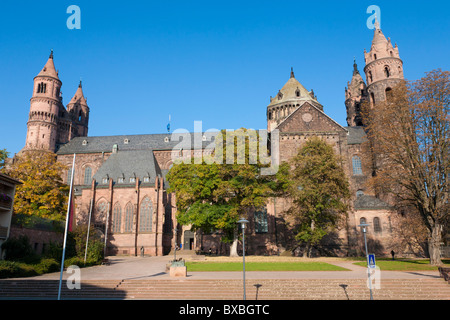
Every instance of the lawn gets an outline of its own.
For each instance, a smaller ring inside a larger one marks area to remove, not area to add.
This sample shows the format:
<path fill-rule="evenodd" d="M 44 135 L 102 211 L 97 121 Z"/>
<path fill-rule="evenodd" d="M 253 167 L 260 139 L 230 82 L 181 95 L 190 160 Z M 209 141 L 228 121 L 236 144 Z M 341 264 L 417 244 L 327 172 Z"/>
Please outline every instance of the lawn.
<path fill-rule="evenodd" d="M 246 262 L 246 271 L 349 271 L 347 269 L 324 262 Z M 243 262 L 198 262 L 186 261 L 187 270 L 191 272 L 199 271 L 203 272 L 212 271 L 216 272 L 219 271 L 243 271 Z"/>
<path fill-rule="evenodd" d="M 433 270 L 437 270 L 438 267 L 430 265 L 428 259 L 414 260 L 388 260 L 380 259 L 376 261 L 376 265 L 382 270 L 387 271 L 408 271 Z M 364 267 L 367 267 L 367 262 L 365 261 L 363 262 L 358 262 L 353 264 Z M 450 258 L 442 260 L 446 267 L 450 267 Z"/>

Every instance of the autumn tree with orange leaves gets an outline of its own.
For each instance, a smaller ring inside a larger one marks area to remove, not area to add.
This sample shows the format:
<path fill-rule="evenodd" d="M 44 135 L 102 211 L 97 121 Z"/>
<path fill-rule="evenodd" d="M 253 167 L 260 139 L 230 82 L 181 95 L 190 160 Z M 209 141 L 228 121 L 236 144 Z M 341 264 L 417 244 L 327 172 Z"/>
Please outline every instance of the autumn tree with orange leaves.
<path fill-rule="evenodd" d="M 450 72 L 438 69 L 427 73 L 425 77 L 415 82 L 404 81 L 387 93 L 386 101 L 377 103 L 375 106 L 363 105 L 363 116 L 367 134 L 369 139 L 366 147 L 371 149 L 373 169 L 374 173 L 370 183 L 378 195 L 383 195 L 389 198 L 395 207 L 406 212 L 412 208 L 419 214 L 428 234 L 428 250 L 431 265 L 441 265 L 440 246 L 449 226 L 449 193 L 448 177 L 450 166 L 449 160 L 450 152 L 450 133 L 449 114 L 450 92 Z"/>

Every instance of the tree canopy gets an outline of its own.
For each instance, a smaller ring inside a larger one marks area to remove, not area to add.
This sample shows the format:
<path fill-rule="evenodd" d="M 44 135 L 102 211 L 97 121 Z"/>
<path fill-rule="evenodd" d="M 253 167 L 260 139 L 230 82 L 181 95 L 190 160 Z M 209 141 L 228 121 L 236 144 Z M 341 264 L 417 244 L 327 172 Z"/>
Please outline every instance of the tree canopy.
<path fill-rule="evenodd" d="M 32 151 L 28 151 L 17 156 L 13 163 L 5 171 L 6 174 L 23 182 L 23 184 L 17 186 L 14 204 L 14 214 L 31 215 L 58 221 L 64 220 L 68 198 L 69 187 L 62 182 L 61 175 L 65 166 L 56 161 L 56 155 L 50 152 Z"/>
<path fill-rule="evenodd" d="M 340 221 L 344 218 L 348 209 L 348 199 L 350 198 L 349 183 L 342 167 L 340 158 L 336 156 L 331 146 L 318 137 L 311 137 L 304 145 L 296 156 L 281 166 L 279 175 L 280 181 L 287 182 L 286 189 L 287 195 L 292 201 L 291 207 L 287 210 L 287 214 L 295 219 L 296 225 L 296 241 L 305 246 L 304 255 L 309 257 L 313 246 L 318 244 L 324 236 L 335 230 Z M 286 177 L 281 179 L 282 174 Z"/>
<path fill-rule="evenodd" d="M 216 141 L 216 146 L 223 144 L 223 150 L 214 149 L 215 154 L 225 157 L 221 161 L 205 162 L 205 158 L 200 161 L 193 159 L 187 162 L 175 163 L 169 172 L 167 178 L 170 185 L 168 192 L 174 192 L 176 196 L 177 214 L 177 222 L 183 225 L 191 225 L 191 230 L 201 230 L 208 233 L 220 229 L 223 233 L 222 242 L 236 242 L 237 221 L 242 217 L 246 217 L 251 210 L 265 206 L 268 197 L 274 194 L 279 186 L 272 175 L 261 175 L 261 169 L 267 166 L 262 164 L 255 156 L 256 161 L 252 161 L 252 152 L 259 150 L 251 148 L 254 142 L 247 138 L 248 131 L 244 129 L 239 131 L 229 132 L 222 131 L 222 135 Z M 227 153 L 226 148 L 233 148 L 234 159 L 231 164 L 226 158 Z M 239 146 L 237 140 L 244 137 L 245 143 Z"/>

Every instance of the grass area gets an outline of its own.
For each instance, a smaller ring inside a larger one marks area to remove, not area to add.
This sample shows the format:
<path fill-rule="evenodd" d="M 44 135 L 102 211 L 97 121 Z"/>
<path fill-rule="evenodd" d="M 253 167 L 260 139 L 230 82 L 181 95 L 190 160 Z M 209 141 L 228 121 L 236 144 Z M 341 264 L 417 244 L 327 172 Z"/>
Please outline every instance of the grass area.
<path fill-rule="evenodd" d="M 430 265 L 429 261 L 428 259 L 412 260 L 408 260 L 404 259 L 398 260 L 379 259 L 375 261 L 380 270 L 389 271 L 404 271 L 437 270 L 439 267 Z M 353 264 L 363 267 L 367 267 L 367 261 L 357 262 Z M 446 267 L 450 267 L 450 259 L 443 259 L 442 261 Z"/>
<path fill-rule="evenodd" d="M 347 269 L 324 262 L 282 262 L 246 262 L 246 271 L 349 271 Z M 208 271 L 243 271 L 243 266 L 242 262 L 198 262 L 186 261 L 187 268 L 190 272 L 195 271 L 207 272 Z"/>

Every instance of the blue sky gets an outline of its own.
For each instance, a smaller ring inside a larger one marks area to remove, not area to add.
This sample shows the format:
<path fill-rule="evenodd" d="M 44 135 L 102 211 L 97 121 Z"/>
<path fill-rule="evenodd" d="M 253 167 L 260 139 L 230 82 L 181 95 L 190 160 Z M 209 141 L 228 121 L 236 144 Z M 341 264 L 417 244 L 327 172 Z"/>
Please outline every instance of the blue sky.
<path fill-rule="evenodd" d="M 203 130 L 211 129 L 266 128 L 266 108 L 270 100 L 287 81 L 292 67 L 298 80 L 309 90 L 313 89 L 327 114 L 345 127 L 346 118 L 344 89 L 351 78 L 354 56 L 362 74 L 364 65 L 363 51 L 370 48 L 374 30 L 367 29 L 366 22 L 371 15 L 365 12 L 370 4 L 381 8 L 381 27 L 385 35 L 398 44 L 406 78 L 414 81 L 435 68 L 450 69 L 450 5 L 448 1 L 246 1 L 103 1 L 54 1 L 14 1 L 2 2 L 0 14 L 0 89 L 1 96 L 0 149 L 6 148 L 13 155 L 24 146 L 33 80 L 47 61 L 50 51 L 54 49 L 54 61 L 62 83 L 63 101 L 66 105 L 74 94 L 81 77 L 90 110 L 89 136 L 132 134 L 164 133 L 171 113 L 171 129 L 184 128 L 193 132 L 195 121 L 203 121 Z M 65 10 L 73 4 L 81 8 L 81 29 L 69 30 L 65 24 L 70 15 Z"/>

